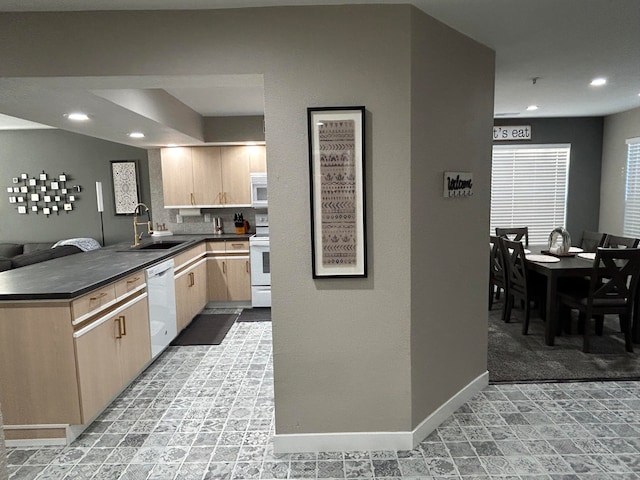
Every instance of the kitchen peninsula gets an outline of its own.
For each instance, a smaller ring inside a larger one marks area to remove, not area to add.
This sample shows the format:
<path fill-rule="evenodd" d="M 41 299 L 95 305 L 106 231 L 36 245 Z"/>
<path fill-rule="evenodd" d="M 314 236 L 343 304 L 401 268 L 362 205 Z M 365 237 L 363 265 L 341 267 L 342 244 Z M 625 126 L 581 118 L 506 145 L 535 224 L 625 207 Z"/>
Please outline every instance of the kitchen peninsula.
<path fill-rule="evenodd" d="M 173 258 L 176 293 L 177 333 L 183 329 L 213 296 L 217 289 L 224 288 L 233 292 L 225 298 L 250 304 L 250 287 L 248 235 L 174 235 L 169 238 L 174 244 L 166 248 L 135 249 L 128 244 L 115 245 L 0 273 L 0 403 L 3 409 L 5 435 L 8 445 L 70 444 L 134 378 L 152 362 L 145 269 Z M 228 274 L 232 264 L 238 264 L 236 280 L 241 286 L 220 284 L 220 267 Z M 142 242 L 143 247 L 155 241 L 147 239 Z"/>

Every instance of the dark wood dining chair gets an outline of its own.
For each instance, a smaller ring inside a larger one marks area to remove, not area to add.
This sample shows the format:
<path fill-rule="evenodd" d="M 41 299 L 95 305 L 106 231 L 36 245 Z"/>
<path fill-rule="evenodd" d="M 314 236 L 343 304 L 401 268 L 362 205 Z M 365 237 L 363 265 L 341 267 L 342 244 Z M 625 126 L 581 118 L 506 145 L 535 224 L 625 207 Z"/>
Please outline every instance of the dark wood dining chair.
<path fill-rule="evenodd" d="M 500 246 L 499 237 L 495 236 L 490 236 L 490 267 L 489 290 L 489 310 L 492 310 L 494 299 L 499 300 L 501 291 L 505 291 L 505 298 L 506 296 L 506 285 L 503 262 Z M 505 304 L 503 302 L 503 320 L 504 318 L 504 308 Z"/>
<path fill-rule="evenodd" d="M 603 233 L 584 230 L 582 236 L 579 246 L 582 249 L 586 252 L 596 252 L 597 247 L 603 247 L 606 235 Z"/>
<path fill-rule="evenodd" d="M 519 241 L 512 241 L 499 236 L 500 249 L 503 260 L 504 271 L 507 287 L 505 293 L 505 308 L 503 316 L 503 320 L 507 323 L 511 321 L 511 313 L 515 302 L 519 301 L 523 308 L 524 312 L 523 334 L 527 334 L 529 323 L 532 299 L 530 293 L 525 253 L 523 244 Z"/>
<path fill-rule="evenodd" d="M 640 272 L 640 248 L 598 248 L 591 272 L 589 274 L 589 286 L 587 291 L 567 292 L 558 292 L 558 308 L 576 309 L 584 320 L 583 331 L 583 352 L 590 352 L 590 322 L 593 317 L 596 321 L 596 332 L 601 333 L 605 314 L 615 314 L 619 315 L 621 329 L 624 334 L 626 351 L 633 352 L 632 335 L 632 327 L 631 322 Z"/>
<path fill-rule="evenodd" d="M 637 248 L 640 242 L 640 239 L 606 234 L 602 247 L 606 248 Z"/>
<path fill-rule="evenodd" d="M 529 244 L 528 227 L 495 227 L 496 236 L 506 238 L 510 240 L 521 242 L 524 238 L 524 246 L 528 247 Z"/>

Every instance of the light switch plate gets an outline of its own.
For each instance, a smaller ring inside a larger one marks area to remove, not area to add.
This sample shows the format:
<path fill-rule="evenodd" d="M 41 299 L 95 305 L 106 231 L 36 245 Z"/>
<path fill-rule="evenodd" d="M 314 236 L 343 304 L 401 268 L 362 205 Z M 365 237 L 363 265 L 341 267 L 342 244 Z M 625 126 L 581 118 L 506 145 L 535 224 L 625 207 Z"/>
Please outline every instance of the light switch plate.
<path fill-rule="evenodd" d="M 183 223 L 183 219 L 182 215 L 177 214 L 176 217 L 176 223 L 180 224 Z"/>
<path fill-rule="evenodd" d="M 212 221 L 212 217 L 210 213 L 205 213 L 204 216 L 204 222 L 210 222 Z"/>

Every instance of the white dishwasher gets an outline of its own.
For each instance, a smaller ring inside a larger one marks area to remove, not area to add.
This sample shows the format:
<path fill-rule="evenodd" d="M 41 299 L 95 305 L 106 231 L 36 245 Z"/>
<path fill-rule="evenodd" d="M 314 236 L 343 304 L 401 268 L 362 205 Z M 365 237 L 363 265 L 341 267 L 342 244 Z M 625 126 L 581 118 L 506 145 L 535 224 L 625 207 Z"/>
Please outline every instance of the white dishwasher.
<path fill-rule="evenodd" d="M 155 265 L 146 269 L 146 278 L 148 298 L 150 330 L 152 355 L 153 359 L 162 352 L 177 335 L 174 266 L 174 261 L 171 259 Z"/>

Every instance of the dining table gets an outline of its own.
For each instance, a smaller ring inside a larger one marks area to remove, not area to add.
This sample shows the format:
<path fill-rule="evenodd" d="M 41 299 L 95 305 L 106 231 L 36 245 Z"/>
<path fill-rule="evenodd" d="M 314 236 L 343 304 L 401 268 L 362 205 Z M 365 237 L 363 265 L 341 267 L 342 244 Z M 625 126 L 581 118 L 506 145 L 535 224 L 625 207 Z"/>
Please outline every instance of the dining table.
<path fill-rule="evenodd" d="M 593 258 L 582 258 L 588 256 L 576 251 L 567 256 L 550 254 L 543 251 L 549 247 L 545 246 L 528 246 L 528 252 L 525 256 L 527 260 L 527 269 L 540 275 L 546 279 L 545 296 L 545 343 L 550 346 L 554 345 L 556 332 L 558 328 L 558 318 L 557 299 L 558 287 L 560 279 L 582 277 L 588 276 L 593 264 Z"/>

